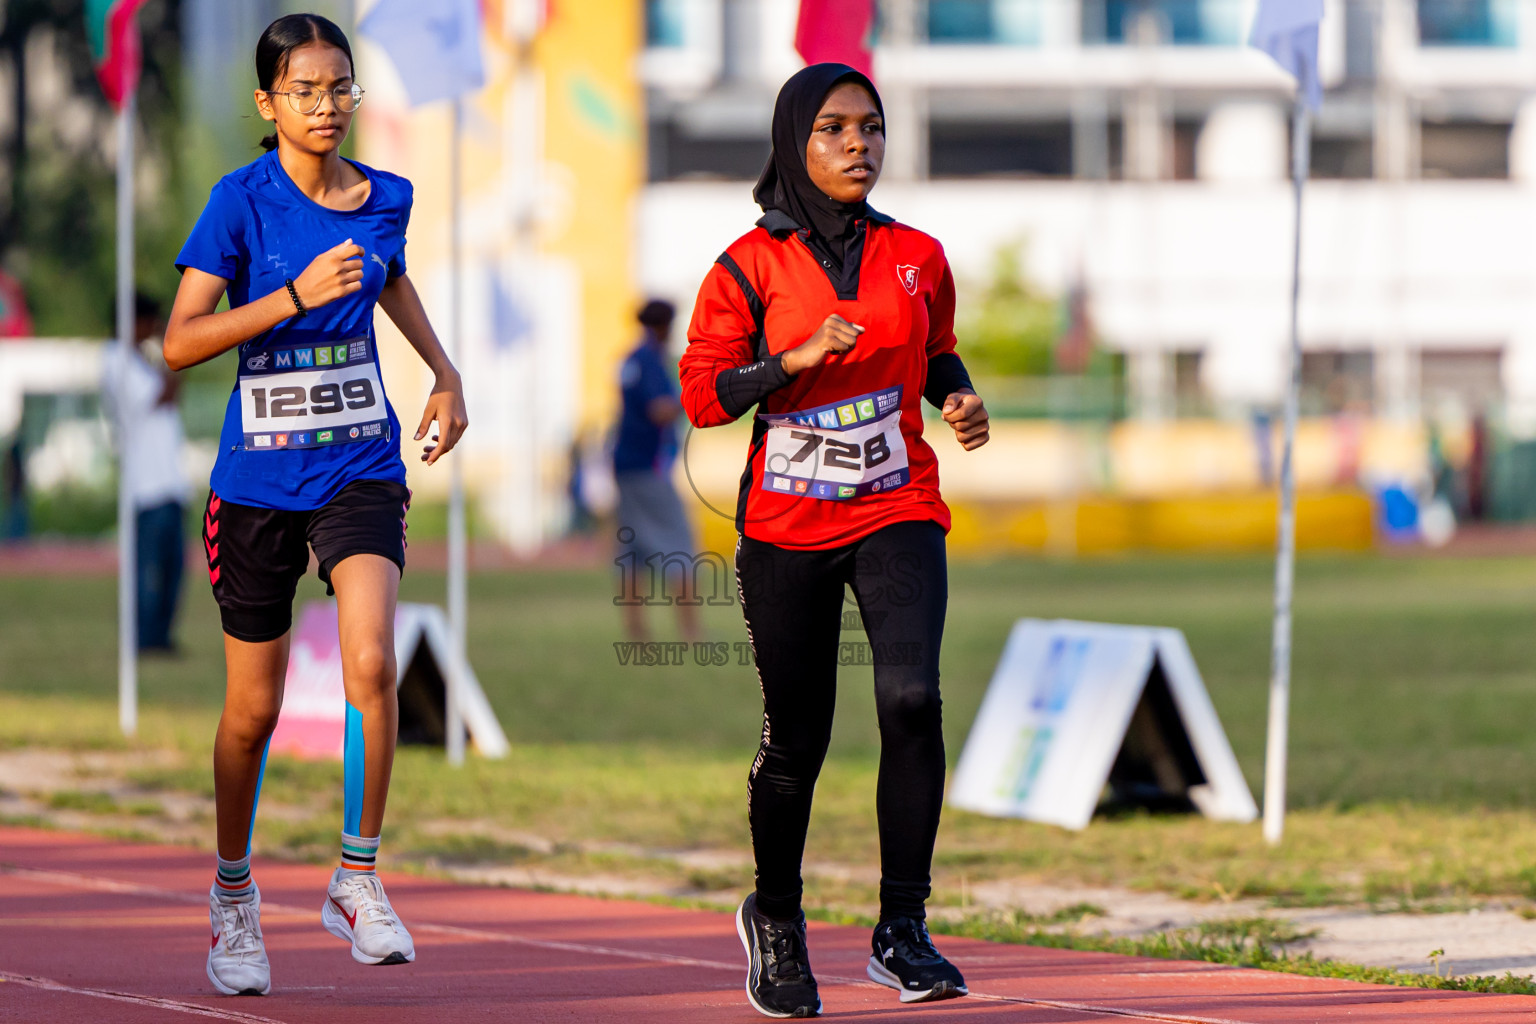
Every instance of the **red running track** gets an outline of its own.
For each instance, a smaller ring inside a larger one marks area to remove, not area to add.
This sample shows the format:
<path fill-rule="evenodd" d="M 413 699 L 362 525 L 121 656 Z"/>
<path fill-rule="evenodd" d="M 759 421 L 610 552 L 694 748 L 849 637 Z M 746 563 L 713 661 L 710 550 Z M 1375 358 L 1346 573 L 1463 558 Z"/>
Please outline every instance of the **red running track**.
<path fill-rule="evenodd" d="M 271 1024 L 475 1021 L 715 1024 L 764 1020 L 747 1006 L 742 991 L 745 964 L 730 915 L 624 901 L 466 886 L 396 874 L 388 879 L 392 901 L 415 936 L 419 959 L 412 965 L 381 969 L 354 964 L 345 945 L 322 930 L 318 917 L 329 867 L 258 862 L 254 871 L 263 893 L 263 926 L 273 971 L 274 993 L 261 999 L 214 995 L 204 975 L 211 856 L 186 849 L 126 843 L 64 833 L 0 827 L 0 1021 L 171 1022 L 198 1018 Z M 944 1003 L 901 1006 L 893 992 L 863 980 L 869 938 L 863 929 L 811 923 L 810 941 L 827 1017 L 869 1022 L 1019 1022 L 1023 1024 L 1146 1021 L 1188 1024 L 1298 1024 L 1302 1022 L 1493 1022 L 1532 1018 L 1536 998 L 1431 992 L 1213 966 L 941 938 L 942 948 L 963 968 L 973 995 Z"/>

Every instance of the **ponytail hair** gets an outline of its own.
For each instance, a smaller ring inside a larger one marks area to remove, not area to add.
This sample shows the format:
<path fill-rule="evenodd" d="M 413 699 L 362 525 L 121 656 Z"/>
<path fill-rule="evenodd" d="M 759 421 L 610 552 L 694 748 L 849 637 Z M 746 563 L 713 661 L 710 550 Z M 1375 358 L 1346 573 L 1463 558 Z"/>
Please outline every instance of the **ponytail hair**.
<path fill-rule="evenodd" d="M 269 24 L 260 37 L 255 50 L 255 63 L 259 89 L 269 92 L 286 74 L 292 50 L 311 43 L 320 43 L 340 49 L 348 59 L 350 68 L 355 65 L 347 36 L 334 22 L 318 14 L 294 14 L 281 17 Z M 261 147 L 267 151 L 276 150 L 278 143 L 276 130 L 259 140 Z"/>

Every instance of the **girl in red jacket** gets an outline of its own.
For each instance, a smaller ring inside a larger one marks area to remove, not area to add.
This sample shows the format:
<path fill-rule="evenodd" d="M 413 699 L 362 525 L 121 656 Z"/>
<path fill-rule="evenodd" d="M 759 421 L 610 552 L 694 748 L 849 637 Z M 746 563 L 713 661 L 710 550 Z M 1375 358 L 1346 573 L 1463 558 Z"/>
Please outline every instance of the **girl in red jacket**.
<path fill-rule="evenodd" d="M 939 689 L 939 657 L 947 595 L 945 540 L 951 517 L 939 494 L 936 456 L 923 438 L 922 399 L 937 406 L 967 451 L 988 440 L 988 417 L 954 348 L 954 283 L 939 242 L 870 208 L 865 200 L 878 178 L 884 153 L 883 107 L 871 81 L 845 64 L 816 64 L 792 76 L 778 95 L 772 127 L 773 152 L 754 193 L 765 215 L 720 257 L 701 287 L 680 366 L 685 410 L 697 428 L 725 424 L 755 409 L 753 433 L 738 500 L 738 586 L 764 698 L 764 734 L 749 777 L 749 814 L 757 872 L 755 889 L 738 910 L 738 930 L 750 959 L 746 991 L 753 1007 L 772 1017 L 813 1017 L 821 1006 L 807 954 L 800 868 L 815 784 L 832 726 L 844 586 L 852 587 L 871 647 L 882 748 L 877 796 L 881 859 L 880 915 L 867 974 L 911 1002 L 965 995 L 963 976 L 932 946 L 924 922 L 945 771 Z"/>

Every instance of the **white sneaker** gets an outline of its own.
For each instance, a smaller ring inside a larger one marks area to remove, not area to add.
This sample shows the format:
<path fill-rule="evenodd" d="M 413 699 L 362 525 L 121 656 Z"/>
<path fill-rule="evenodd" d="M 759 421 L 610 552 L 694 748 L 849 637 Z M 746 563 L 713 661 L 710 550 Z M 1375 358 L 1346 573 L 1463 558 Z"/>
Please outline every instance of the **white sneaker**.
<path fill-rule="evenodd" d="M 211 889 L 209 911 L 212 939 L 207 961 L 207 976 L 218 991 L 225 995 L 267 995 L 271 990 L 270 969 L 263 941 L 259 918 L 260 908 L 260 892 L 256 891 L 251 902 L 227 904 L 220 901 L 215 891 Z"/>
<path fill-rule="evenodd" d="M 352 958 L 360 963 L 374 965 L 404 964 L 415 960 L 414 941 L 395 913 L 376 874 L 360 874 L 340 878 L 342 869 L 337 868 L 328 887 L 328 897 L 322 909 L 322 921 L 329 932 L 352 943 Z"/>

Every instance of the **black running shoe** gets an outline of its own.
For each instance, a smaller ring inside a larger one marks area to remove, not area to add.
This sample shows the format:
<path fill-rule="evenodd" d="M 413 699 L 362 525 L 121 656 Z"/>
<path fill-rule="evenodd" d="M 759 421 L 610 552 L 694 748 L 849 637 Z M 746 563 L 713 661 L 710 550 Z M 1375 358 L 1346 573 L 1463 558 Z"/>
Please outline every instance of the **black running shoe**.
<path fill-rule="evenodd" d="M 878 983 L 899 990 L 902 1003 L 938 1000 L 966 995 L 968 991 L 961 973 L 935 949 L 931 941 L 925 923 L 911 918 L 897 918 L 882 922 L 875 929 L 872 942 L 873 952 L 867 968 L 867 977 Z"/>
<path fill-rule="evenodd" d="M 766 1016 L 778 1018 L 808 1018 L 817 1016 L 822 1011 L 817 986 L 809 964 L 806 942 L 806 926 L 803 914 L 791 922 L 775 921 L 757 912 L 755 892 L 746 898 L 737 913 L 737 930 L 748 956 L 749 968 L 745 989 L 751 1005 Z"/>

